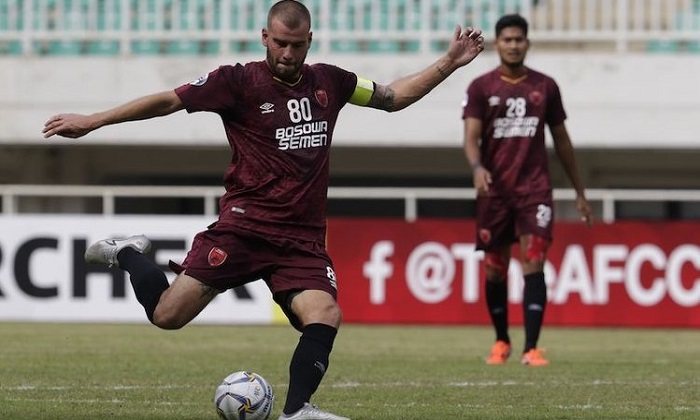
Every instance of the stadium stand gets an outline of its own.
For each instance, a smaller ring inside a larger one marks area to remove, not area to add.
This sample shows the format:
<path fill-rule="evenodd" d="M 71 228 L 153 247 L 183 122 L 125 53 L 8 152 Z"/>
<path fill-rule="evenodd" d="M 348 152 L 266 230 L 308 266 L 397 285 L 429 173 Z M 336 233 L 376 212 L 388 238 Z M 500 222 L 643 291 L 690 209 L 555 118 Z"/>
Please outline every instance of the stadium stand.
<path fill-rule="evenodd" d="M 700 3 L 696 0 L 633 0 L 604 2 L 589 0 L 311 0 L 306 2 L 314 16 L 317 46 L 322 52 L 339 53 L 419 54 L 441 50 L 457 22 L 489 29 L 502 13 L 518 12 L 527 17 L 532 23 L 532 39 L 542 43 L 577 43 L 611 45 L 618 51 L 641 49 L 650 52 L 697 52 L 700 32 Z M 142 55 L 210 55 L 261 51 L 258 40 L 271 0 L 0 0 L 0 55 Z"/>

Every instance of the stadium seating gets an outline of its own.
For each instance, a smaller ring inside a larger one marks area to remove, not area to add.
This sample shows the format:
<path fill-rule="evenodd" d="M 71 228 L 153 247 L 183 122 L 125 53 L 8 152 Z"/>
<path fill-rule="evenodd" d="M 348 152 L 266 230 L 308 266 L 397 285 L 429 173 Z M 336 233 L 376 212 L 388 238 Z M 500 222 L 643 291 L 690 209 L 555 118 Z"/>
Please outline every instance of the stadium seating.
<path fill-rule="evenodd" d="M 643 42 L 645 51 L 651 53 L 698 53 L 700 49 L 700 0 L 658 3 L 649 1 L 619 0 L 630 9 L 618 16 L 626 16 L 629 22 L 615 21 L 616 6 L 594 0 L 304 0 L 312 13 L 316 35 L 313 49 L 334 53 L 410 54 L 443 51 L 454 27 L 458 24 L 484 28 L 489 36 L 496 19 L 505 13 L 521 12 L 531 18 L 532 35 L 551 42 L 553 37 L 578 43 L 606 37 L 609 43 L 620 45 L 616 27 L 625 27 L 625 32 L 634 32 L 634 39 Z M 277 0 L 0 0 L 0 55 L 83 55 L 112 56 L 122 54 L 149 55 L 208 55 L 263 51 L 259 41 L 259 31 L 264 26 L 268 9 Z M 649 32 L 648 38 L 644 38 L 644 30 Z"/>

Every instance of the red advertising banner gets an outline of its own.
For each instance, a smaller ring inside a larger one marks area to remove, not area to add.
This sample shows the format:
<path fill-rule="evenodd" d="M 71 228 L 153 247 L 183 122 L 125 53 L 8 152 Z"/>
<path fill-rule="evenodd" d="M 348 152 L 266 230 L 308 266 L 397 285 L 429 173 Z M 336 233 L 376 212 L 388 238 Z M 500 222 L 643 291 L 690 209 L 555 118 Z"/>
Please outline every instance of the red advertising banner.
<path fill-rule="evenodd" d="M 700 224 L 688 222 L 623 222 L 590 226 L 576 223 L 559 223 L 555 229 L 555 238 L 549 252 L 545 269 L 548 293 L 545 321 L 548 325 L 579 326 L 700 327 Z M 329 221 L 328 246 L 338 276 L 339 298 L 346 322 L 377 323 L 489 324 L 483 293 L 483 254 L 475 250 L 475 226 L 472 220 L 421 220 L 411 223 L 401 220 L 369 219 L 333 219 Z M 515 247 L 509 270 L 509 311 L 512 324 L 522 324 L 522 273 L 518 259 L 518 251 Z"/>

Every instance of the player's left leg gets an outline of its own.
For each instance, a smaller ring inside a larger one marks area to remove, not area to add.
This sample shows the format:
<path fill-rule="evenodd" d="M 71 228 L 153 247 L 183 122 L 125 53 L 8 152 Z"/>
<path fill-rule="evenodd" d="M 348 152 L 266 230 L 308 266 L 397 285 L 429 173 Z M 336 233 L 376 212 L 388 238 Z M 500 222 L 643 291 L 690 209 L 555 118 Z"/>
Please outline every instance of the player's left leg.
<path fill-rule="evenodd" d="M 305 419 L 350 420 L 321 410 L 309 403 L 312 396 L 316 391 L 322 380 L 328 368 L 330 356 L 338 329 L 342 321 L 342 313 L 333 295 L 323 290 L 303 290 L 290 293 L 286 298 L 286 312 L 294 326 L 302 332 L 300 339 L 290 362 L 290 371 L 289 388 L 284 408 L 280 419 Z"/>
<path fill-rule="evenodd" d="M 523 268 L 524 280 L 523 306 L 525 330 L 525 346 L 521 363 L 533 366 L 542 366 L 549 363 L 543 358 L 540 350 L 538 350 L 537 345 L 542 327 L 547 300 L 547 292 L 544 274 L 544 265 L 550 240 L 531 234 L 527 234 L 520 237 L 521 263 Z"/>

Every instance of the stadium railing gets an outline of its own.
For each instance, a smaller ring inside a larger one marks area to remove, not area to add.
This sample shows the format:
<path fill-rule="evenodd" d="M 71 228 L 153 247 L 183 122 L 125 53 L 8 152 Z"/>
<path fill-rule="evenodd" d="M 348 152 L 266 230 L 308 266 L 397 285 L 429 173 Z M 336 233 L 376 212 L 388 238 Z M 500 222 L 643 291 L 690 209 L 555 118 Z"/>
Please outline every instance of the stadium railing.
<path fill-rule="evenodd" d="M 79 214 L 86 213 L 81 205 L 71 205 L 58 209 L 43 202 L 29 206 L 23 205 L 22 201 L 51 198 L 68 199 L 100 199 L 99 213 L 106 216 L 117 215 L 117 199 L 148 199 L 161 198 L 194 199 L 203 201 L 200 214 L 215 217 L 218 213 L 218 198 L 224 193 L 221 187 L 179 186 L 102 186 L 64 185 L 18 185 L 0 185 L 0 216 L 23 214 L 41 214 L 64 213 Z M 330 187 L 328 193 L 329 200 L 371 200 L 378 202 L 385 200 L 399 200 L 403 202 L 403 216 L 405 220 L 411 222 L 421 217 L 419 213 L 419 203 L 424 200 L 450 200 L 473 201 L 475 197 L 475 190 L 467 188 L 421 188 L 389 187 Z M 599 209 L 599 216 L 604 223 L 613 223 L 616 219 L 616 208 L 621 202 L 648 203 L 661 202 L 700 203 L 700 190 L 610 189 L 588 189 L 586 193 L 589 200 L 594 207 Z M 576 196 L 572 189 L 554 189 L 554 198 L 557 203 L 574 203 Z"/>
<path fill-rule="evenodd" d="M 444 50 L 457 23 L 485 29 L 487 38 L 491 38 L 495 21 L 504 13 L 520 13 L 531 22 L 530 38 L 540 44 L 547 43 L 566 49 L 583 45 L 606 47 L 618 52 L 637 50 L 652 52 L 700 52 L 700 0 L 326 0 L 305 0 L 313 15 L 314 49 L 322 53 L 428 54 Z M 0 0 L 0 56 L 73 56 L 88 55 L 119 56 L 142 55 L 221 55 L 261 51 L 260 30 L 265 24 L 267 10 L 276 0 Z"/>

